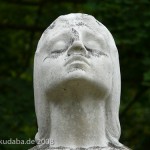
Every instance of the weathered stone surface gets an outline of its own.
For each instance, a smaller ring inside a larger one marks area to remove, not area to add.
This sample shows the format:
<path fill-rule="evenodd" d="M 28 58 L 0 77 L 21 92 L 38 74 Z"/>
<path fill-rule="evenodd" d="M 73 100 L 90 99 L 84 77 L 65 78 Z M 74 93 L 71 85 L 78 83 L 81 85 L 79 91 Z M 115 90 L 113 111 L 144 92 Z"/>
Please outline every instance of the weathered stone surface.
<path fill-rule="evenodd" d="M 61 149 L 64 147 L 70 147 L 62 149 L 84 149 L 79 147 L 84 147 L 87 149 L 126 149 L 119 141 L 120 133 L 121 133 L 119 119 L 118 117 L 120 100 L 120 92 L 121 86 L 118 53 L 115 43 L 111 34 L 107 28 L 92 16 L 84 14 L 70 14 L 68 15 L 60 16 L 45 30 L 39 41 L 35 55 L 34 64 L 34 86 L 35 104 L 38 127 L 38 132 L 35 137 L 35 140 L 38 141 L 50 139 L 54 140 L 53 149 Z M 39 145 L 32 149 L 47 149 L 39 144 Z"/>
<path fill-rule="evenodd" d="M 47 146 L 39 148 L 40 147 L 36 146 L 28 150 L 129 150 L 129 148 L 125 147 L 97 147 L 83 148 L 74 148 L 76 149 L 65 147 L 57 147 L 49 148 L 49 146 L 45 147 Z"/>

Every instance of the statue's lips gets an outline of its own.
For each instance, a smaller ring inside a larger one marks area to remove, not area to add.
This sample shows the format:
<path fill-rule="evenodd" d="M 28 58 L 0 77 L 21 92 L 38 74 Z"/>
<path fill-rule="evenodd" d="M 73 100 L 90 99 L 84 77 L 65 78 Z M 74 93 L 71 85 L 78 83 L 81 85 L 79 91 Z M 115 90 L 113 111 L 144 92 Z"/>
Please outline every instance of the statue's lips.
<path fill-rule="evenodd" d="M 65 66 L 73 63 L 82 63 L 83 65 L 83 63 L 89 66 L 90 65 L 87 59 L 81 55 L 72 55 L 74 56 L 70 56 L 72 57 L 70 58 L 66 61 Z"/>

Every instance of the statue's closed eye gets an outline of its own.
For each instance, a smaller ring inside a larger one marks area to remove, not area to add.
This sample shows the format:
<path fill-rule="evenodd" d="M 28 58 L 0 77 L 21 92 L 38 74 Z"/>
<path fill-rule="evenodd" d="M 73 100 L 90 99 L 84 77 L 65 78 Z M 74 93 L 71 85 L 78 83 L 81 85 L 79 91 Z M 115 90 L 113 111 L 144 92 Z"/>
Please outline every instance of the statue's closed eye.
<path fill-rule="evenodd" d="M 96 49 L 92 49 L 87 47 L 85 47 L 88 52 L 88 55 L 97 56 L 95 57 L 100 57 L 101 55 L 105 56 L 109 56 L 107 54 L 101 51 Z M 66 49 L 61 49 L 57 50 L 53 50 L 50 54 L 50 55 L 52 58 L 56 58 L 66 51 Z"/>
<path fill-rule="evenodd" d="M 94 39 L 96 40 L 89 40 L 85 41 L 85 47 L 88 52 L 88 54 L 94 56 L 99 57 L 103 55 L 104 56 L 109 56 L 104 52 L 105 48 L 103 41 L 101 41 Z"/>
<path fill-rule="evenodd" d="M 51 51 L 50 56 L 50 57 L 55 58 L 56 58 L 62 54 L 62 53 L 66 51 L 66 49 L 60 49 L 58 50 L 59 49 Z"/>
<path fill-rule="evenodd" d="M 60 41 L 56 42 L 53 46 L 51 51 L 50 52 L 50 56 L 54 58 L 56 58 L 64 52 L 65 52 L 67 48 L 67 44 L 63 41 Z"/>
<path fill-rule="evenodd" d="M 69 44 L 68 46 L 67 42 L 60 40 L 61 41 L 57 41 L 51 48 L 49 52 L 48 57 L 46 57 L 46 58 L 50 57 L 48 58 L 57 58 L 61 55 L 68 50 Z M 98 44 L 94 41 L 89 41 L 87 44 L 86 42 L 84 46 L 87 52 L 87 56 L 90 56 L 99 57 L 103 55 L 104 56 L 109 56 L 101 50 L 102 48 L 98 45 L 100 44 Z"/>
<path fill-rule="evenodd" d="M 102 55 L 107 56 L 109 56 L 107 54 L 101 51 L 96 49 L 92 49 L 87 47 L 85 47 L 87 50 L 89 54 L 90 55 L 97 56 L 98 57 Z"/>

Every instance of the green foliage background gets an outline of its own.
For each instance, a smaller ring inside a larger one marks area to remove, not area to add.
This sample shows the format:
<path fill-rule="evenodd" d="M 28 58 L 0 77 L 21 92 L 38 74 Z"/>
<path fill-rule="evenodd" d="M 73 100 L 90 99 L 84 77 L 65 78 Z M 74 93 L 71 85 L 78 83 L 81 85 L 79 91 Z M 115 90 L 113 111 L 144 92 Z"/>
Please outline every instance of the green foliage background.
<path fill-rule="evenodd" d="M 122 130 L 120 141 L 129 147 L 135 150 L 148 150 L 150 146 L 150 113 L 149 109 L 150 105 L 150 29 L 150 0 L 69 0 L 57 0 L 53 1 L 49 0 L 0 0 L 0 52 L 1 50 L 0 59 L 1 64 L 0 69 L 0 122 L 0 140 L 12 139 L 16 139 L 16 138 L 24 140 L 33 139 L 37 129 L 36 118 L 34 108 L 33 85 L 33 58 L 37 43 L 42 33 L 46 27 L 50 25 L 50 23 L 60 15 L 77 12 L 90 14 L 92 15 L 106 26 L 111 32 L 116 42 L 120 57 L 120 63 L 122 79 L 122 89 L 120 113 L 120 119 Z M 34 145 L 20 145 L 22 144 L 12 145 L 0 144 L 0 150 L 26 150 Z"/>

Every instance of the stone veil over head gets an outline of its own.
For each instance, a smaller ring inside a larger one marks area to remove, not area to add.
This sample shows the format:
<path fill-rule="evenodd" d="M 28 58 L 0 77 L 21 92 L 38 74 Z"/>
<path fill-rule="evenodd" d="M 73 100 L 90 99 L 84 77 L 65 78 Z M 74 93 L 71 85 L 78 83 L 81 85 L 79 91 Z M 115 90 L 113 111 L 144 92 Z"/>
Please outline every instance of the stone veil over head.
<path fill-rule="evenodd" d="M 94 18 L 93 16 L 85 14 L 76 13 L 74 14 L 70 14 L 58 17 L 43 33 L 39 41 L 35 55 L 34 64 L 34 85 L 35 105 L 38 127 L 38 131 L 35 137 L 36 141 L 46 140 L 49 139 L 54 140 L 54 145 L 49 145 L 53 148 L 55 147 L 84 148 L 97 147 L 107 149 L 113 148 L 120 149 L 127 149 L 119 142 L 120 132 L 121 134 L 119 119 L 120 91 L 121 87 L 119 62 L 118 53 L 114 40 L 111 34 L 105 26 Z M 39 144 L 39 147 L 45 145 Z"/>

